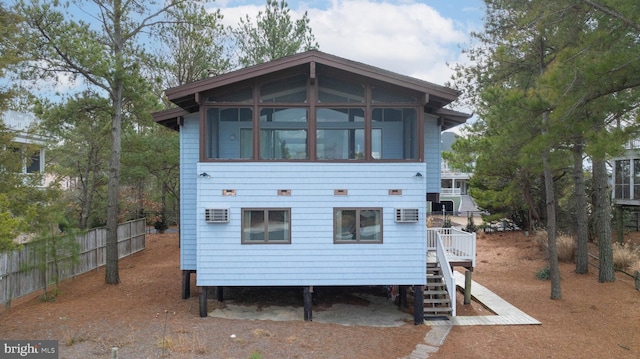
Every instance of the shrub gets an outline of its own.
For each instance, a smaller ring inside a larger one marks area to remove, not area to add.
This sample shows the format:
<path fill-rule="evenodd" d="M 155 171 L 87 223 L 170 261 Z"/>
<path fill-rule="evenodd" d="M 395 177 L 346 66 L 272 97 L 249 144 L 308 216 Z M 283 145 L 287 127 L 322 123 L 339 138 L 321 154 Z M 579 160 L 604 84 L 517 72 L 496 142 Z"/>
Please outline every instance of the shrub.
<path fill-rule="evenodd" d="M 558 253 L 558 260 L 565 262 L 571 262 L 574 258 L 577 250 L 577 246 L 576 241 L 573 237 L 565 234 L 563 234 L 558 236 L 556 241 Z"/>
<path fill-rule="evenodd" d="M 558 253 L 558 260 L 565 262 L 570 262 L 574 259 L 577 249 L 577 245 L 576 241 L 572 236 L 565 234 L 559 234 L 556 239 L 556 245 Z M 540 249 L 546 253 L 548 251 L 548 247 L 547 230 L 540 230 L 535 232 L 535 240 L 537 245 Z"/>
<path fill-rule="evenodd" d="M 613 247 L 613 258 L 614 268 L 617 270 L 624 270 L 630 267 L 637 261 L 638 261 L 638 257 L 634 251 L 628 246 L 623 245 L 625 244 L 614 243 L 612 247 Z"/>
<path fill-rule="evenodd" d="M 536 272 L 536 278 L 540 280 L 548 280 L 550 277 L 550 269 L 548 266 L 541 269 Z"/>

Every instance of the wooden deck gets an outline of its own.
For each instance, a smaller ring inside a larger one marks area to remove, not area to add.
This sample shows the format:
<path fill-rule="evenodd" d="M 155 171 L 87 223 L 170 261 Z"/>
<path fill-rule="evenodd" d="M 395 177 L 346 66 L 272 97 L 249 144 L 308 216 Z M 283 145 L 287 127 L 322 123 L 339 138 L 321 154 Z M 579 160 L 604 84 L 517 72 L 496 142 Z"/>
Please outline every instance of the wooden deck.
<path fill-rule="evenodd" d="M 450 320 L 425 321 L 425 325 L 436 326 L 440 325 L 449 326 L 495 325 L 540 325 L 540 322 L 504 300 L 488 289 L 472 280 L 471 294 L 474 299 L 493 311 L 497 315 L 483 316 L 456 316 L 449 319 Z M 454 270 L 456 285 L 464 289 L 465 281 L 464 275 Z"/>

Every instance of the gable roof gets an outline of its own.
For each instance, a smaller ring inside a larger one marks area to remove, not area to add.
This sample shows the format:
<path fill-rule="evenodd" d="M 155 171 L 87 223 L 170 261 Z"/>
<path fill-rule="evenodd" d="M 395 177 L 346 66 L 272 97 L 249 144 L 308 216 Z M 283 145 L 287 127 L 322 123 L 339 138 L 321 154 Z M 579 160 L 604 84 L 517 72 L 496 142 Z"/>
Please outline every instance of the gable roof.
<path fill-rule="evenodd" d="M 308 65 L 313 69 L 319 64 L 345 71 L 381 82 L 423 93 L 425 97 L 425 111 L 443 117 L 443 126 L 452 127 L 463 123 L 471 116 L 463 113 L 450 110 L 443 111 L 443 107 L 451 103 L 459 96 L 459 92 L 450 88 L 361 63 L 325 53 L 316 49 L 245 68 L 165 90 L 165 93 L 169 100 L 188 113 L 198 112 L 199 106 L 199 93 L 258 77 L 299 66 Z M 177 127 L 177 118 L 172 120 L 169 115 L 173 112 L 162 111 L 154 114 L 154 120 L 159 123 L 172 128 Z"/>

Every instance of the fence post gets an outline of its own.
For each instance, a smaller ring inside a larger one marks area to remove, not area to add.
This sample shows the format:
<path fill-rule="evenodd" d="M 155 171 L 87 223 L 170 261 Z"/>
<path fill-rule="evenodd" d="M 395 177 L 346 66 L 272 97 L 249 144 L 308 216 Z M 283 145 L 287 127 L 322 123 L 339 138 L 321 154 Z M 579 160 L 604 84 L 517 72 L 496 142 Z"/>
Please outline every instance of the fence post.
<path fill-rule="evenodd" d="M 634 272 L 634 276 L 635 288 L 640 291 L 640 271 L 637 270 Z"/>

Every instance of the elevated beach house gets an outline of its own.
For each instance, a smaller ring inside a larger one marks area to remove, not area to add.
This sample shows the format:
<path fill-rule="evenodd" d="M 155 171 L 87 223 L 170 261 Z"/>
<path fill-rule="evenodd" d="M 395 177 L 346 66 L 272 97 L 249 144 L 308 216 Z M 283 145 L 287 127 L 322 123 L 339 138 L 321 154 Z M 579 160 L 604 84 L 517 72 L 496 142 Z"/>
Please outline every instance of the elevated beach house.
<path fill-rule="evenodd" d="M 218 299 L 222 299 L 222 288 L 236 286 L 299 286 L 304 300 L 304 318 L 311 321 L 311 294 L 325 286 L 371 286 L 375 285 L 424 286 L 427 255 L 426 200 L 437 202 L 440 189 L 440 137 L 443 130 L 465 122 L 469 115 L 444 108 L 459 95 L 452 89 L 317 51 L 309 51 L 166 90 L 166 96 L 178 107 L 153 114 L 156 122 L 180 132 L 181 178 L 180 208 L 181 212 L 180 244 L 184 299 L 190 296 L 190 277 L 194 272 L 200 292 L 200 316 L 207 316 L 207 289 L 215 287 Z"/>

